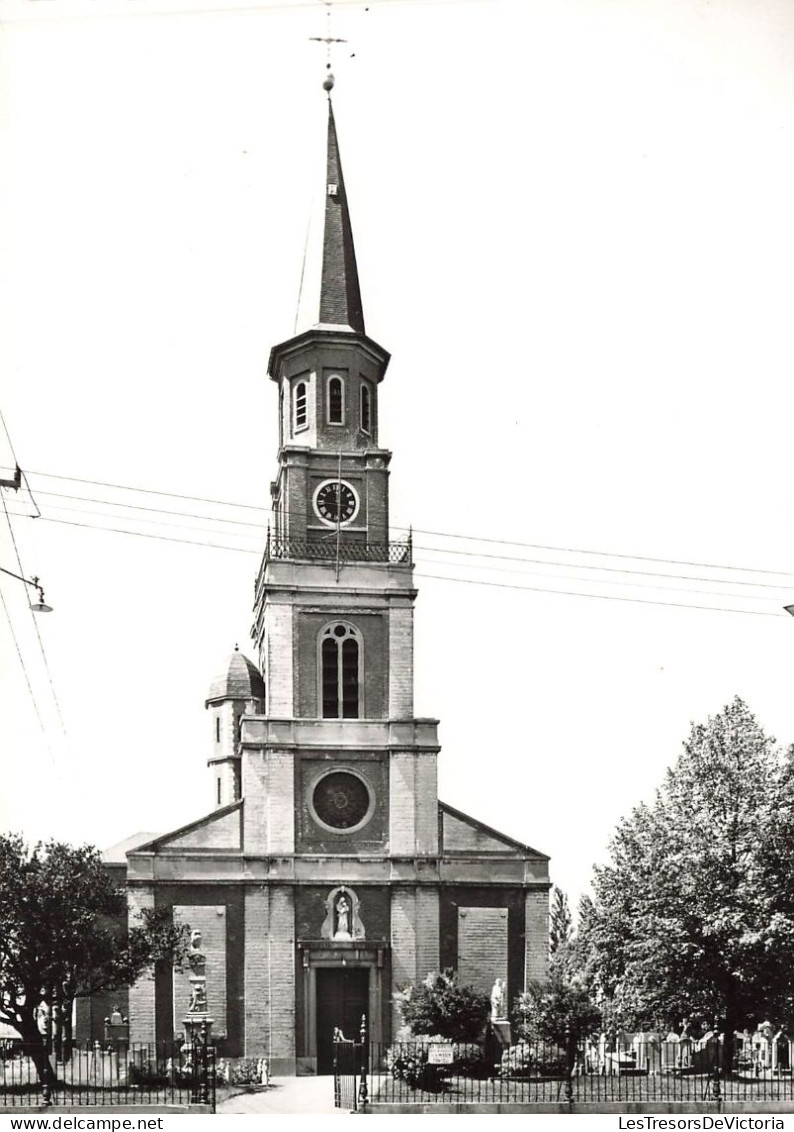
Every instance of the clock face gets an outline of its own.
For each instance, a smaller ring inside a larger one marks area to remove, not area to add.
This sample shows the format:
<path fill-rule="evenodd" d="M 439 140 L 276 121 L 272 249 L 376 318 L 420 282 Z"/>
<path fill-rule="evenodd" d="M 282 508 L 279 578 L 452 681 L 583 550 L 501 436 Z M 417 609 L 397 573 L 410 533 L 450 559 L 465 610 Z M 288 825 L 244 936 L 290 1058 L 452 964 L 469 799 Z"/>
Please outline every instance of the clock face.
<path fill-rule="evenodd" d="M 371 814 L 372 800 L 367 784 L 356 775 L 345 770 L 326 773 L 316 784 L 311 794 L 311 808 L 315 818 L 321 825 L 336 831 L 350 831 L 361 827 Z"/>
<path fill-rule="evenodd" d="M 327 525 L 346 524 L 352 521 L 358 513 L 359 505 L 358 495 L 353 487 L 344 481 L 330 480 L 321 484 L 314 493 L 314 509 L 319 518 Z"/>

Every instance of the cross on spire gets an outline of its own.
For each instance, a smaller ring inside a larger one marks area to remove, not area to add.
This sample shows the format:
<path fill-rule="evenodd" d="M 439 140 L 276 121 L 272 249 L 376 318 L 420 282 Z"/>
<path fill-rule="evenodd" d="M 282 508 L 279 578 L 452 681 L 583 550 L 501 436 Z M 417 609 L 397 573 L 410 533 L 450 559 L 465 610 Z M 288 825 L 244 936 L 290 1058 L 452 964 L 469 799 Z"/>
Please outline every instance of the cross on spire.
<path fill-rule="evenodd" d="M 331 71 L 331 60 L 332 44 L 348 43 L 347 39 L 331 36 L 331 29 L 332 0 L 324 0 L 326 11 L 326 36 L 315 36 L 309 37 L 310 41 L 324 43 L 326 46 L 326 77 L 323 84 L 324 89 L 330 94 L 335 82 L 333 74 Z"/>

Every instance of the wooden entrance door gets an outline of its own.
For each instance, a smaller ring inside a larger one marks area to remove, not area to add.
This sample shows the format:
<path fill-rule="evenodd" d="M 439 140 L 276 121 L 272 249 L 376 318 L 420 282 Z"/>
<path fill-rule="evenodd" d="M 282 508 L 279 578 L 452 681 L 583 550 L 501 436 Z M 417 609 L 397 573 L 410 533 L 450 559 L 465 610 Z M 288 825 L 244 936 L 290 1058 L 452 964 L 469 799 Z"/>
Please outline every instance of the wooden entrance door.
<path fill-rule="evenodd" d="M 358 1040 L 362 1015 L 368 1012 L 369 988 L 369 968 L 341 967 L 337 968 L 318 968 L 316 972 L 316 996 L 317 1074 L 333 1073 L 333 1035 L 336 1028 L 340 1029 L 346 1038 Z"/>

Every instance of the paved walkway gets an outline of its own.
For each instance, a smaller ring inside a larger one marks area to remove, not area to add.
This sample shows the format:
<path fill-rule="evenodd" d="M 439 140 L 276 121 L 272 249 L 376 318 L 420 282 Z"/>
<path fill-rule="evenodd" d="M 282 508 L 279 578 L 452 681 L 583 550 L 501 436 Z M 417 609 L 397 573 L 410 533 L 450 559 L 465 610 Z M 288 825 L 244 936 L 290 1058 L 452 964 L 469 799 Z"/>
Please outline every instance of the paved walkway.
<path fill-rule="evenodd" d="M 239 1094 L 226 1101 L 217 1103 L 217 1112 L 227 1114 L 344 1114 L 344 1110 L 335 1109 L 333 1091 L 334 1080 L 332 1075 L 315 1077 L 296 1077 L 274 1078 L 267 1090 L 261 1092 Z"/>

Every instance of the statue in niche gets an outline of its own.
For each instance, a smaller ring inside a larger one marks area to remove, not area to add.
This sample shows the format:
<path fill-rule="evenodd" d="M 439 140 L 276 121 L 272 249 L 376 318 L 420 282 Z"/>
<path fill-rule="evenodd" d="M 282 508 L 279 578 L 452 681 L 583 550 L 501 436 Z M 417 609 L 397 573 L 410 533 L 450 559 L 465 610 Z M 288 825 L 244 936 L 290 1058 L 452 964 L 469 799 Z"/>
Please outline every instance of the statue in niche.
<path fill-rule="evenodd" d="M 336 925 L 333 939 L 352 939 L 350 931 L 350 905 L 343 892 L 336 904 Z"/>
<path fill-rule="evenodd" d="M 361 919 L 361 908 L 360 901 L 354 890 L 344 885 L 331 889 L 325 900 L 325 916 L 320 929 L 320 939 L 342 942 L 364 940 L 366 936 L 365 926 Z"/>
<path fill-rule="evenodd" d="M 490 997 L 491 1007 L 491 1021 L 494 1022 L 506 1020 L 506 1005 L 505 980 L 501 978 L 497 977 L 492 988 Z"/>

